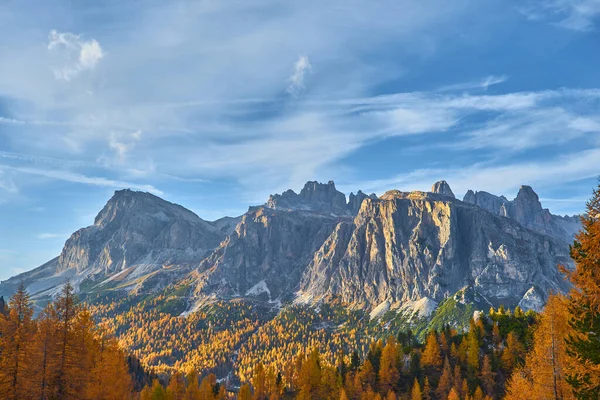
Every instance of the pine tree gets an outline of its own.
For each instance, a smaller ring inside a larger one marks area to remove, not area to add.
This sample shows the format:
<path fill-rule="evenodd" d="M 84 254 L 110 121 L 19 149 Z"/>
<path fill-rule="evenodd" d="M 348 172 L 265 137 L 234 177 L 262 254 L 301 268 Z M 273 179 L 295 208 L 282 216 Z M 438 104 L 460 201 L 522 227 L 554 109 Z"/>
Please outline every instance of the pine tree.
<path fill-rule="evenodd" d="M 440 348 L 436 336 L 435 332 L 431 332 L 427 338 L 426 345 L 421 358 L 421 364 L 424 366 L 438 367 L 442 365 L 442 358 L 440 352 Z"/>
<path fill-rule="evenodd" d="M 22 282 L 17 291 L 10 299 L 8 315 L 4 318 L 0 318 L 0 398 L 17 400 L 25 397 L 29 390 L 27 383 L 32 367 L 31 354 L 28 354 L 36 325 L 32 319 L 33 312 L 29 296 Z"/>
<path fill-rule="evenodd" d="M 569 309 L 571 317 L 571 326 L 573 331 L 567 339 L 567 351 L 574 361 L 568 367 L 569 381 L 580 399 L 600 399 L 600 185 L 594 190 L 592 198 L 588 201 L 586 213 L 581 219 L 583 228 L 576 237 L 576 241 L 571 249 L 571 254 L 576 266 L 574 272 L 563 269 L 566 273 L 574 287 L 570 294 Z"/>
<path fill-rule="evenodd" d="M 413 384 L 411 395 L 411 400 L 422 400 L 423 397 L 420 385 L 417 379 L 415 377 Z"/>

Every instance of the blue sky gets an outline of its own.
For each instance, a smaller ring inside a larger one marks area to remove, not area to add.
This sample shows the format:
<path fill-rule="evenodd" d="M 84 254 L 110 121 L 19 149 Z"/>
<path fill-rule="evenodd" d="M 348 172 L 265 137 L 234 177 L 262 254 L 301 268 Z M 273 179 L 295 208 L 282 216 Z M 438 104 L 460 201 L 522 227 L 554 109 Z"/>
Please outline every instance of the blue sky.
<path fill-rule="evenodd" d="M 262 203 L 270 193 L 300 189 L 306 180 L 335 180 L 339 190 L 383 193 L 387 189 L 428 189 L 434 181 L 445 178 L 460 197 L 470 188 L 514 197 L 520 184 L 530 184 L 554 213 L 580 213 L 600 171 L 600 0 L 453 0 L 337 0 L 103 1 L 9 0 L 0 4 L 0 279 L 37 266 L 58 254 L 70 233 L 89 224 L 116 188 L 147 190 L 191 209 L 207 220 L 243 213 L 249 205 Z"/>

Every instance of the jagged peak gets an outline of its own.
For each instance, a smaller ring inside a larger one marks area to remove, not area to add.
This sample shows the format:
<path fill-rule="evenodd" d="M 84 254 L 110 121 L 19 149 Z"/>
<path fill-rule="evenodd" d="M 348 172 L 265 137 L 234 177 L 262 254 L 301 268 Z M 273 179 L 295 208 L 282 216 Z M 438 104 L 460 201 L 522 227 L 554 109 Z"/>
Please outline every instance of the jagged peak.
<path fill-rule="evenodd" d="M 541 210 L 542 206 L 540 202 L 537 194 L 530 185 L 521 185 L 517 194 L 514 200 L 514 203 L 525 204 L 529 207 L 534 210 Z"/>
<path fill-rule="evenodd" d="M 288 190 L 280 194 L 271 195 L 266 204 L 267 207 L 275 209 L 304 209 L 308 210 L 338 213 L 342 213 L 346 212 L 347 203 L 345 195 L 337 190 L 334 182 L 330 180 L 326 183 L 322 183 L 317 181 L 307 181 L 298 195 L 292 190 Z"/>
<path fill-rule="evenodd" d="M 432 185 L 432 187 L 431 192 L 440 194 L 455 198 L 455 196 L 450 187 L 448 183 L 444 180 L 440 180 Z"/>

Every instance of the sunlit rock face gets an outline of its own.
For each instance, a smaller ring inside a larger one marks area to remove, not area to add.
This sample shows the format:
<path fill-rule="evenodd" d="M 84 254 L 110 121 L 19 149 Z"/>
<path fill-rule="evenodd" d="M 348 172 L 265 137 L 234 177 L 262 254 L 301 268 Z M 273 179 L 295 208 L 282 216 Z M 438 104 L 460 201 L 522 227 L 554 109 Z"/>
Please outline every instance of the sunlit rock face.
<path fill-rule="evenodd" d="M 493 304 L 517 305 L 534 284 L 543 292 L 567 290 L 567 286 L 557 269 L 558 264 L 569 264 L 568 248 L 559 240 L 526 228 L 513 219 L 505 218 L 474 205 L 451 198 L 447 193 L 434 193 L 389 191 L 378 199 L 366 199 L 353 222 L 341 222 L 316 253 L 302 279 L 300 296 L 309 301 L 331 298 L 337 298 L 347 303 L 365 307 L 374 307 L 387 300 L 391 303 L 411 301 L 426 297 L 439 301 L 469 284 Z"/>
<path fill-rule="evenodd" d="M 455 196 L 447 182 L 444 180 L 437 182 L 433 184 L 431 191 L 431 192 L 440 194 L 448 196 L 452 198 L 455 198 Z"/>
<path fill-rule="evenodd" d="M 75 232 L 67 241 L 60 255 L 34 270 L 0 283 L 0 295 L 10 296 L 22 280 L 35 298 L 48 298 L 57 293 L 68 278 L 82 294 L 107 290 L 122 290 L 135 293 L 153 293 L 175 282 L 193 286 L 191 304 L 201 298 L 249 297 L 270 302 L 340 300 L 352 306 L 374 309 L 397 308 L 412 304 L 423 311 L 467 286 L 482 303 L 537 309 L 544 305 L 548 291 L 565 291 L 568 285 L 556 269 L 558 264 L 572 266 L 568 253 L 568 245 L 579 226 L 578 218 L 555 216 L 541 206 L 538 196 L 529 186 L 523 186 L 513 201 L 484 192 L 467 192 L 463 201 L 457 200 L 447 181 L 435 182 L 430 192 L 390 190 L 379 197 L 358 191 L 347 199 L 332 182 L 322 183 L 310 181 L 297 194 L 291 190 L 271 196 L 264 205 L 252 207 L 243 216 L 208 222 L 186 209 L 150 194 L 127 190 L 117 191 L 97 216 L 93 225 Z"/>
<path fill-rule="evenodd" d="M 264 206 L 252 207 L 242 218 L 235 230 L 210 257 L 202 261 L 194 275 L 198 281 L 198 294 L 215 294 L 222 297 L 253 295 L 258 284 L 261 288 L 260 293 L 268 293 L 271 299 L 291 300 L 297 290 L 302 275 L 316 252 L 331 234 L 338 223 L 345 221 L 350 222 L 363 201 L 369 197 L 360 191 L 355 195 L 350 195 L 350 202 L 346 203 L 345 195 L 336 190 L 334 182 L 330 181 L 326 184 L 315 182 L 307 182 L 299 195 L 290 190 L 278 195 L 272 195 Z"/>

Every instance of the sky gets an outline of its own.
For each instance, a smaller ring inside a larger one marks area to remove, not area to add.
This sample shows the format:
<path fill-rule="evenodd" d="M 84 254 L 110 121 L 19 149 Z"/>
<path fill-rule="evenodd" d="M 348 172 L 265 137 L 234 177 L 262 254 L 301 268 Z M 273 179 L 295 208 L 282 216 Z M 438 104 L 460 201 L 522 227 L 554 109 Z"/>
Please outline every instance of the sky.
<path fill-rule="evenodd" d="M 243 214 L 249 205 L 262 204 L 270 195 L 291 188 L 298 192 L 307 180 L 333 181 L 346 194 L 360 190 L 381 194 L 390 189 L 427 191 L 436 180 L 446 179 L 459 198 L 469 189 L 484 190 L 513 199 L 522 184 L 532 185 L 544 205 L 557 214 L 581 213 L 600 172 L 600 0 L 285 0 L 153 0 L 119 1 L 6 0 L 0 3 L 0 280 L 35 267 L 56 256 L 71 233 L 89 224 L 116 189 L 127 188 L 151 192 L 190 209 L 206 220 Z"/>

